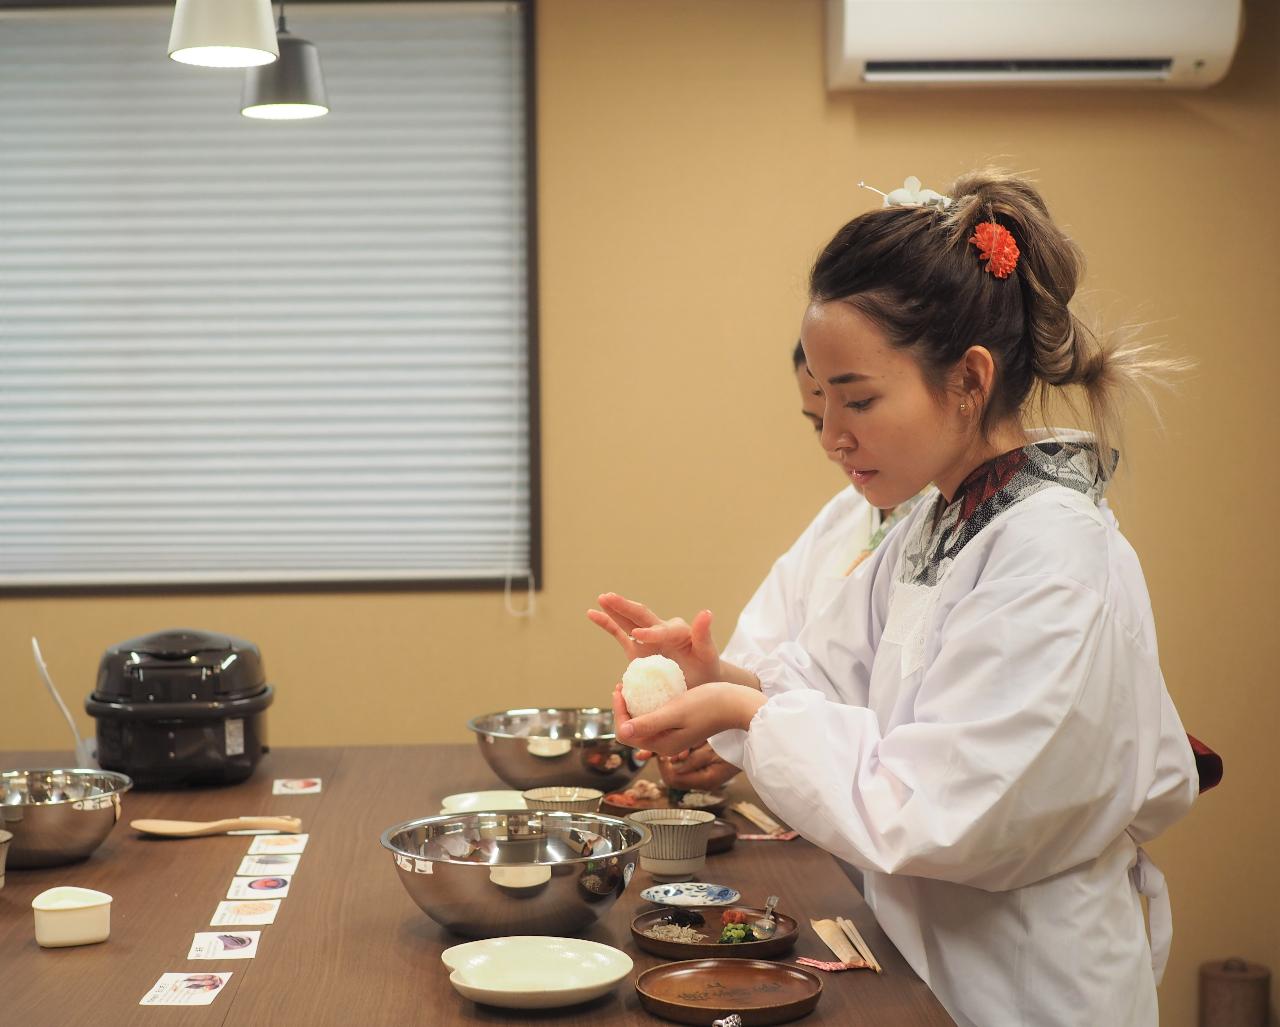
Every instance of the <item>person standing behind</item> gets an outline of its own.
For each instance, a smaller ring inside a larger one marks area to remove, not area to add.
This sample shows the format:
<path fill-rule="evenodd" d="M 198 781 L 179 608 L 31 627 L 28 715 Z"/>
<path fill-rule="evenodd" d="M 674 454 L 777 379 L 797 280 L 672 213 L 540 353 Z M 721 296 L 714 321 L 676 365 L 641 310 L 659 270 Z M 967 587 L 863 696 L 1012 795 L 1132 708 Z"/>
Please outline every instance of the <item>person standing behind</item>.
<path fill-rule="evenodd" d="M 776 562 L 741 612 L 734 632 L 724 650 L 723 659 L 748 669 L 782 643 L 796 639 L 807 618 L 836 594 L 845 577 L 873 552 L 888 533 L 914 506 L 914 498 L 887 512 L 876 509 L 850 484 L 829 500 L 794 543 Z M 739 768 L 721 758 L 705 743 L 685 752 L 659 758 L 659 767 L 664 782 L 673 789 L 714 791 L 739 774 Z M 806 365 L 802 345 L 797 342 L 792 354 L 793 372 L 803 415 L 819 437 L 823 427 L 823 396 Z M 612 621 L 592 615 L 593 621 L 608 630 Z M 828 452 L 826 458 L 838 463 L 838 457 Z M 644 654 L 637 648 L 630 657 Z M 627 647 L 630 641 L 619 639 Z"/>

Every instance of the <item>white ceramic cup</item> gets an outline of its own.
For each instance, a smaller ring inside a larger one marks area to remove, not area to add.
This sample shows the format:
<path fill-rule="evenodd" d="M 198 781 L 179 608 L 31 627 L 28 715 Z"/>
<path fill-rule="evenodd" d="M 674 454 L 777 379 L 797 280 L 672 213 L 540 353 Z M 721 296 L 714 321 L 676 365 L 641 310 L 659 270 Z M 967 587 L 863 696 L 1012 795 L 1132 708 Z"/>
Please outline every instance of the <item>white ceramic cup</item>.
<path fill-rule="evenodd" d="M 704 868 L 707 844 L 715 818 L 711 812 L 689 809 L 648 809 L 629 814 L 627 819 L 648 828 L 651 833 L 651 841 L 640 850 L 639 858 L 641 867 L 659 881 L 683 881 L 691 879 Z"/>

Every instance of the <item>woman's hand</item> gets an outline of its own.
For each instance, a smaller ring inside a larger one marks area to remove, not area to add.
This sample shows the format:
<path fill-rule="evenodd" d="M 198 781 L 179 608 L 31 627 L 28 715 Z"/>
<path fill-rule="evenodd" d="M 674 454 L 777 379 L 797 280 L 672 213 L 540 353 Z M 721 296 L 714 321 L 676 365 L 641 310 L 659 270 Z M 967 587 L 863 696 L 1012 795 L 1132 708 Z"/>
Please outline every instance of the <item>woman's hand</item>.
<path fill-rule="evenodd" d="M 659 757 L 659 768 L 663 780 L 669 787 L 682 790 L 716 791 L 739 773 L 739 768 L 719 757 L 708 743 L 687 751 L 683 751 L 672 756 Z"/>
<path fill-rule="evenodd" d="M 588 610 L 588 618 L 617 641 L 630 660 L 653 654 L 665 655 L 679 664 L 689 687 L 721 679 L 719 653 L 710 633 L 711 611 L 704 610 L 696 615 L 691 625 L 679 618 L 665 620 L 657 616 L 645 606 L 613 593 L 607 593 L 598 597 L 601 610 Z"/>
<path fill-rule="evenodd" d="M 668 755 L 702 744 L 711 735 L 730 729 L 747 729 L 756 712 L 767 701 L 762 693 L 746 686 L 723 682 L 711 682 L 689 690 L 651 713 L 635 718 L 630 717 L 622 696 L 620 682 L 615 688 L 612 701 L 617 739 L 625 744 Z"/>

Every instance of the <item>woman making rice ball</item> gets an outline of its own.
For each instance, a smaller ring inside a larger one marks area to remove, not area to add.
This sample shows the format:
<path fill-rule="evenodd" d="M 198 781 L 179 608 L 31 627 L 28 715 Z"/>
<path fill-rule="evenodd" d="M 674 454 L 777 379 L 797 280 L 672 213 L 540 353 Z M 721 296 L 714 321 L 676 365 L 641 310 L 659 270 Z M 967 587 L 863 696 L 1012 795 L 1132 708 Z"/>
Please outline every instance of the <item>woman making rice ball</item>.
<path fill-rule="evenodd" d="M 710 738 L 718 753 L 745 770 L 761 798 L 804 836 L 864 870 L 866 898 L 899 950 L 961 1025 L 1156 1025 L 1156 986 L 1169 947 L 1170 921 L 1159 874 L 1138 846 L 1184 815 L 1198 790 L 1192 753 L 1161 676 L 1151 607 L 1137 557 L 1098 503 L 1116 466 L 1117 395 L 1165 369 L 1144 350 L 1097 344 L 1068 309 L 1083 267 L 1078 250 L 1052 221 L 1038 191 L 1017 177 L 977 172 L 958 180 L 949 196 L 891 193 L 886 205 L 844 225 L 815 261 L 801 334 L 808 366 L 824 395 L 822 441 L 871 504 L 889 509 L 932 485 L 920 503 L 799 633 L 746 670 L 719 659 L 704 610 L 687 626 L 613 594 L 602 597 L 602 612 L 635 641 L 678 662 L 690 688 L 653 712 L 632 718 L 615 689 L 619 737 L 633 745 L 671 754 Z M 1032 395 L 1078 385 L 1087 397 L 1095 432 L 1028 432 L 1021 417 Z M 1146 937 L 1140 893 L 1151 897 L 1152 941 Z"/>

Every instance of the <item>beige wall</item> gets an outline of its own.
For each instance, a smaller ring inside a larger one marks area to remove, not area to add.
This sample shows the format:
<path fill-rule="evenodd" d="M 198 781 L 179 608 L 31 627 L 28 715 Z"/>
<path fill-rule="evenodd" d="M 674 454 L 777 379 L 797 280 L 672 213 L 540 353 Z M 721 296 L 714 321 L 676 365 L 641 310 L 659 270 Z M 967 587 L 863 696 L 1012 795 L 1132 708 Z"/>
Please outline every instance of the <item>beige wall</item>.
<path fill-rule="evenodd" d="M 796 413 L 787 375 L 808 262 L 837 225 L 872 202 L 854 187 L 860 177 L 887 189 L 914 173 L 933 186 L 990 157 L 1035 173 L 1056 212 L 1091 256 L 1090 288 L 1109 311 L 1152 319 L 1172 350 L 1195 356 L 1200 366 L 1179 395 L 1162 399 L 1163 436 L 1145 414 L 1135 417 L 1125 457 L 1133 475 L 1118 488 L 1117 511 L 1148 572 L 1169 685 L 1190 728 L 1226 752 L 1228 783 L 1153 848 L 1173 887 L 1178 936 L 1162 1000 L 1170 1027 L 1193 1024 L 1197 963 L 1236 952 L 1280 969 L 1280 892 L 1274 881 L 1277 696 L 1273 663 L 1276 552 L 1273 424 L 1280 304 L 1276 243 L 1280 205 L 1280 83 L 1275 4 L 1251 1 L 1249 37 L 1228 82 L 1204 94 L 1149 92 L 825 93 L 820 0 L 542 0 L 539 51 L 541 274 L 546 587 L 531 620 L 509 618 L 498 595 L 424 593 L 0 599 L 0 651 L 6 655 L 0 710 L 0 748 L 63 746 L 64 730 L 32 671 L 26 638 L 39 635 L 56 680 L 76 698 L 90 690 L 97 659 L 107 644 L 163 626 L 190 625 L 238 633 L 259 643 L 280 696 L 270 718 L 274 742 L 292 745 L 462 740 L 467 715 L 512 705 L 604 702 L 619 667 L 617 651 L 582 615 L 600 589 L 627 591 L 670 613 L 717 610 L 722 640 L 755 582 L 839 483 Z"/>

